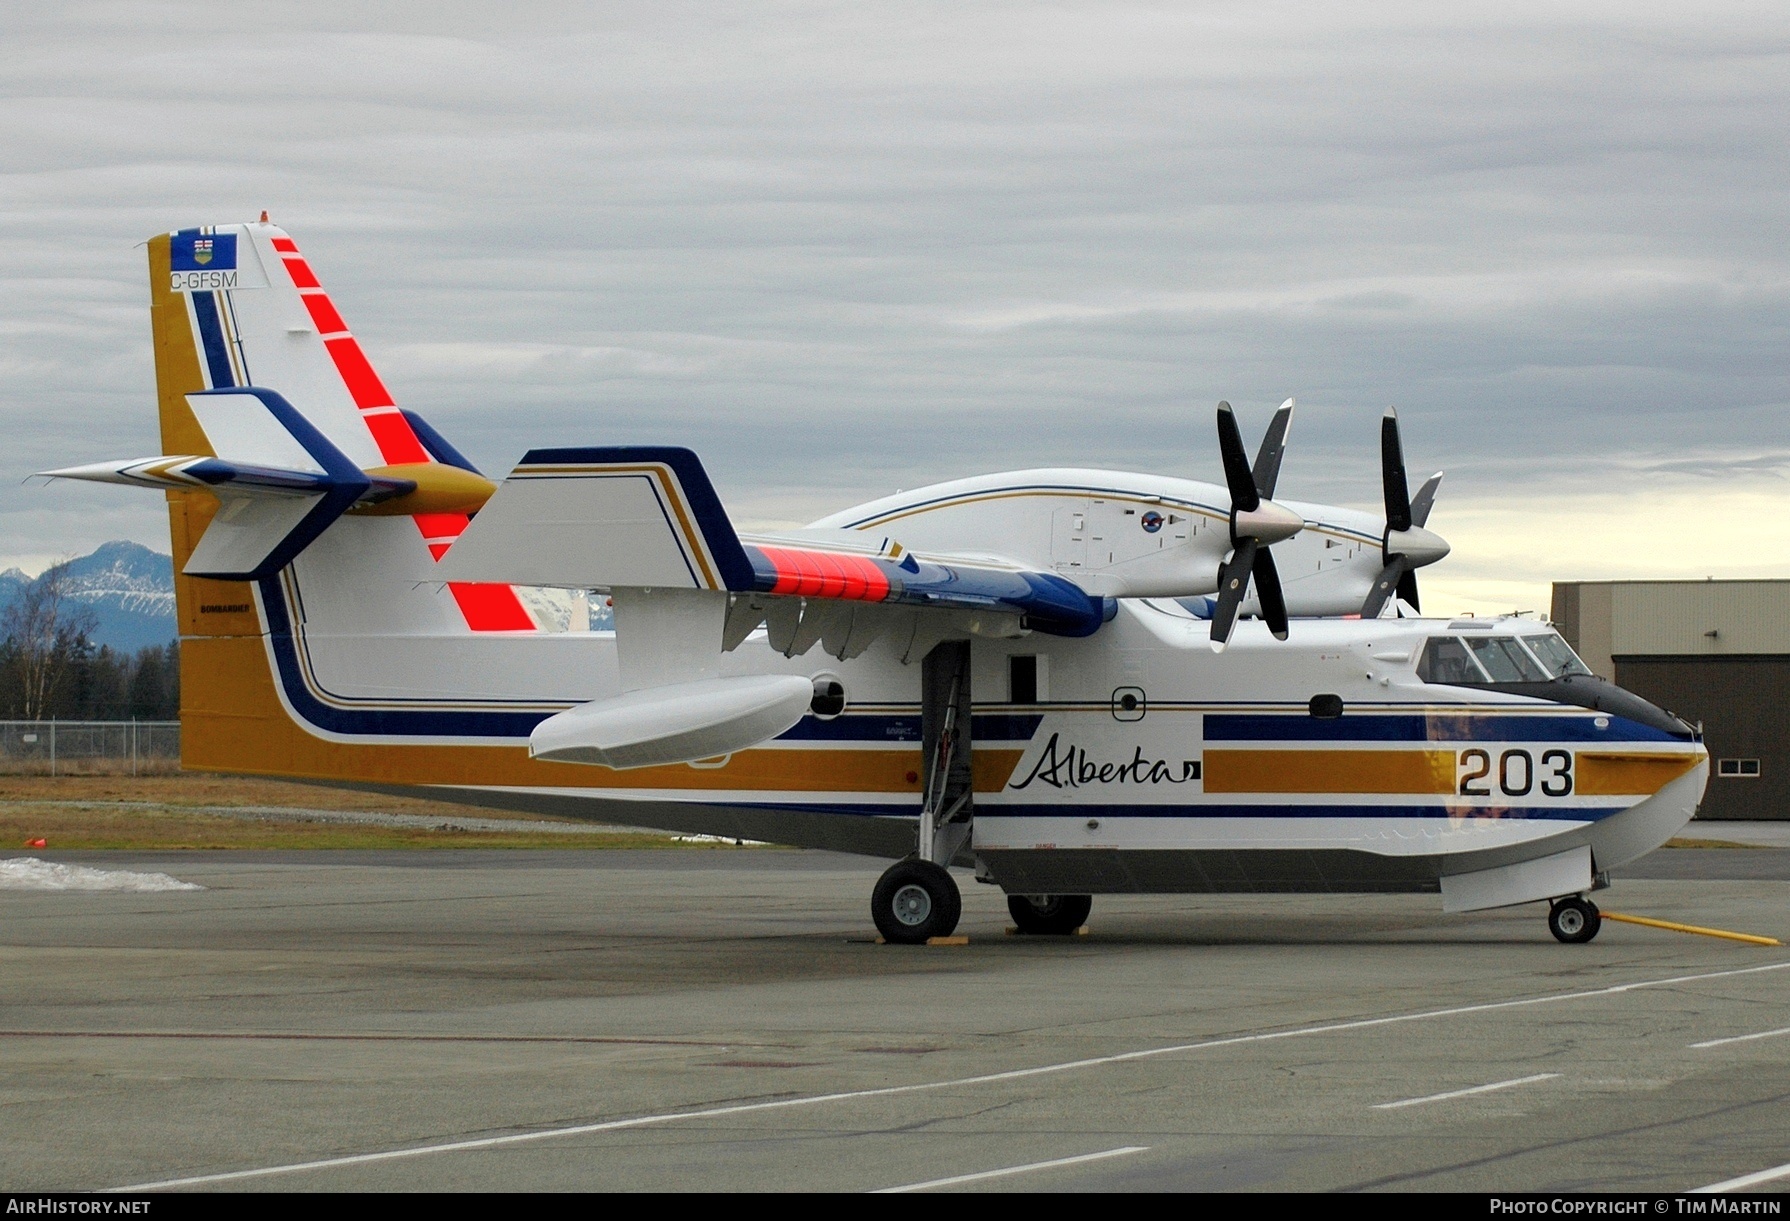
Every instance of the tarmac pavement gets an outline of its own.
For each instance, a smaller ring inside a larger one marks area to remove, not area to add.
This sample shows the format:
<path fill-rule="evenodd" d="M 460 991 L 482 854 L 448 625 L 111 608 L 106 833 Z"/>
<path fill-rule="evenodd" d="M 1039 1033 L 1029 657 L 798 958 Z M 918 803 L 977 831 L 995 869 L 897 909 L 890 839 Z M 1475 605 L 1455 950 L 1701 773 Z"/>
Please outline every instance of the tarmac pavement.
<path fill-rule="evenodd" d="M 0 891 L 0 1184 L 13 1191 L 163 1185 L 236 1190 L 874 1190 L 940 1183 L 931 1190 L 1686 1190 L 1790 1162 L 1790 951 L 1609 923 L 1591 945 L 1563 946 L 1548 936 L 1541 906 L 1444 917 L 1434 897 L 1097 897 L 1087 937 L 1010 937 L 1001 894 L 962 877 L 968 947 L 878 947 L 866 911 L 879 862 L 808 851 L 663 851 L 48 853 L 49 860 L 172 875 L 204 891 Z M 1597 900 L 1608 910 L 1790 938 L 1790 849 L 1672 850 L 1625 869 Z"/>

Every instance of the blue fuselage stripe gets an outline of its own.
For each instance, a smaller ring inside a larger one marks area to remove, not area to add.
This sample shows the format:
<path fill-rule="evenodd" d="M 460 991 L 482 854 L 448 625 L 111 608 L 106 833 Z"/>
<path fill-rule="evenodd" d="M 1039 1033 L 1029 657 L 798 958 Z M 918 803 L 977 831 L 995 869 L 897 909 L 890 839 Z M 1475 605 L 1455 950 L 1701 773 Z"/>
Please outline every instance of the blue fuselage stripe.
<path fill-rule="evenodd" d="M 1591 715 L 1474 712 L 1462 713 L 1344 715 L 1336 718 L 1319 718 L 1306 715 L 1208 714 L 1202 718 L 1206 742 L 1277 741 L 1315 741 L 1336 744 L 1351 742 L 1440 742 L 1485 741 L 1537 742 L 1548 741 L 1577 742 L 1679 741 L 1672 735 L 1621 717 L 1607 716 L 1607 728 L 1599 728 Z"/>

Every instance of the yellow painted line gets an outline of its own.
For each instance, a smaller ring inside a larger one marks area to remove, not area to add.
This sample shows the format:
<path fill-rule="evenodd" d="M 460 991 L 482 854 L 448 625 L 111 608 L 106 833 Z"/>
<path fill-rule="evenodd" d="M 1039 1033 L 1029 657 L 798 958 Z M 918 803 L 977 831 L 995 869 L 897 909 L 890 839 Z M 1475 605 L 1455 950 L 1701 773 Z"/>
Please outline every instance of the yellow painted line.
<path fill-rule="evenodd" d="M 1715 929 L 1604 911 L 1600 915 L 1603 919 L 1668 930 L 1708 936 L 1764 946 L 1779 946 L 1783 944 L 1780 940 L 1768 937 Z"/>

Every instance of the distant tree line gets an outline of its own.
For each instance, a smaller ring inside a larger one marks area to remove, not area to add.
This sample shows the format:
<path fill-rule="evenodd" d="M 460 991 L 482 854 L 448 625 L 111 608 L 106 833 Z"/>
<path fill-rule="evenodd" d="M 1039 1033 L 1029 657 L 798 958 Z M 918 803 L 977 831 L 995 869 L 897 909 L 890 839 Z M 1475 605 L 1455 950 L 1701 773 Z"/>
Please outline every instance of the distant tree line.
<path fill-rule="evenodd" d="M 0 614 L 0 719 L 35 720 L 175 720 L 179 711 L 179 648 L 177 640 L 163 647 L 147 646 L 131 655 L 93 644 L 89 638 L 97 623 L 92 611 L 71 601 L 66 593 L 65 564 L 48 570 Z"/>

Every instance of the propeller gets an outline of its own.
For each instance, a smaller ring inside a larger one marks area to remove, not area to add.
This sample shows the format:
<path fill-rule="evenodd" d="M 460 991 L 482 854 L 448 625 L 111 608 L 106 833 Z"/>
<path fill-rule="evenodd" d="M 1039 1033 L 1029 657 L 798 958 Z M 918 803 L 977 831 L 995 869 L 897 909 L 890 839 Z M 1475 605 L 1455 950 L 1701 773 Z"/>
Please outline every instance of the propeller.
<path fill-rule="evenodd" d="M 1241 606 L 1253 579 L 1261 613 L 1277 640 L 1288 636 L 1287 614 L 1277 569 L 1269 549 L 1271 545 L 1297 533 L 1304 523 L 1300 515 L 1272 502 L 1295 402 L 1289 398 L 1276 412 L 1265 433 L 1253 469 L 1249 463 L 1234 412 L 1228 402 L 1218 403 L 1217 422 L 1220 450 L 1231 499 L 1230 526 L 1232 556 L 1219 567 L 1218 594 L 1212 616 L 1211 637 L 1214 651 L 1221 651 L 1229 641 Z"/>
<path fill-rule="evenodd" d="M 1381 541 L 1384 565 L 1360 611 L 1363 618 L 1377 618 L 1394 595 L 1416 610 L 1421 610 L 1415 570 L 1444 558 L 1451 549 L 1444 539 L 1424 528 L 1443 476 L 1439 471 L 1423 483 L 1415 497 L 1409 496 L 1402 443 L 1396 410 L 1389 407 L 1382 420 L 1381 451 L 1386 528 Z"/>

